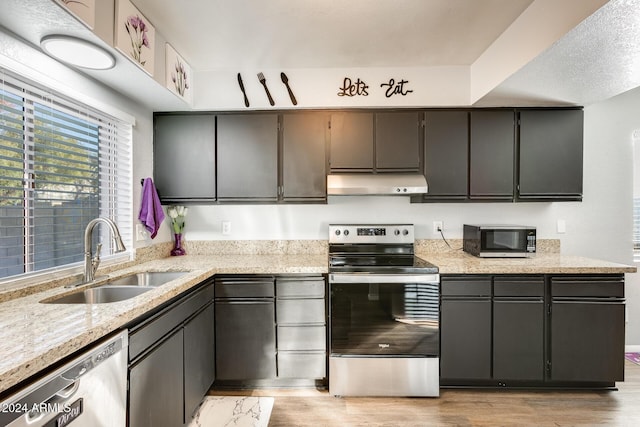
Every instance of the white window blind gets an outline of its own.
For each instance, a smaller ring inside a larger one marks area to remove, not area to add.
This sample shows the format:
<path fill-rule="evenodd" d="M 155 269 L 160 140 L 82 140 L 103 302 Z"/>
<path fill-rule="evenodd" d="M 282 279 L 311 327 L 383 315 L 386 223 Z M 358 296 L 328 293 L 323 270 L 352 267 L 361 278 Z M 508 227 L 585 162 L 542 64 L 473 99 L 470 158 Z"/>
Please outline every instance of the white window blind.
<path fill-rule="evenodd" d="M 84 229 L 89 221 L 99 216 L 110 217 L 117 223 L 129 252 L 132 248 L 131 159 L 131 125 L 27 82 L 0 69 L 0 279 L 17 275 L 76 265 L 83 260 L 84 244 Z M 95 241 L 103 244 L 102 258 L 106 259 L 111 252 L 111 239 L 106 228 L 99 225 L 100 232 L 94 232 Z"/>

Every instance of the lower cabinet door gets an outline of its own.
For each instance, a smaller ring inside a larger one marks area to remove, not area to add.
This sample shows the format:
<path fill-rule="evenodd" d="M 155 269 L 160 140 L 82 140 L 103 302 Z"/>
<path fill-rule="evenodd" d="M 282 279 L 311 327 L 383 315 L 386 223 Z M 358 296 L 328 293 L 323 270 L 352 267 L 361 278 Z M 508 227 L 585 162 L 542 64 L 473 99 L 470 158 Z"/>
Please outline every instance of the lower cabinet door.
<path fill-rule="evenodd" d="M 216 301 L 215 306 L 216 375 L 216 380 L 238 380 L 271 379 L 276 378 L 276 356 L 275 309 L 273 300 L 264 301 L 257 300 L 253 301 Z"/>
<path fill-rule="evenodd" d="M 181 328 L 129 369 L 129 427 L 166 426 L 184 426 L 183 373 L 183 331 Z"/>
<path fill-rule="evenodd" d="M 185 408 L 185 423 L 189 422 L 215 379 L 214 303 L 212 303 L 184 326 L 184 386 Z"/>
<path fill-rule="evenodd" d="M 441 306 L 441 352 L 440 356 L 441 378 L 446 379 L 483 380 L 491 378 L 491 299 L 468 300 L 442 300 Z"/>
<path fill-rule="evenodd" d="M 564 301 L 560 302 L 552 302 L 551 315 L 551 381 L 581 381 L 604 382 L 622 381 L 624 377 L 624 345 L 625 333 L 624 328 L 625 308 L 624 303 L 606 302 L 595 302 Z"/>
<path fill-rule="evenodd" d="M 493 377 L 497 380 L 535 380 L 540 381 L 544 380 L 544 303 L 541 299 L 534 301 L 494 301 L 493 348 Z"/>

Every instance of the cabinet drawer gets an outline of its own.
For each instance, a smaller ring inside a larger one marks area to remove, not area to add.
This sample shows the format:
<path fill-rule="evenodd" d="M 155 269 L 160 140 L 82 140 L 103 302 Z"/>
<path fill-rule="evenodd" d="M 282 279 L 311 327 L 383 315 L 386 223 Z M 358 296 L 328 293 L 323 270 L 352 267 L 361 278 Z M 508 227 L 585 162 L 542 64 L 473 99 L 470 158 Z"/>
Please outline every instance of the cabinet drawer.
<path fill-rule="evenodd" d="M 544 277 L 501 277 L 494 279 L 494 297 L 544 297 Z"/>
<path fill-rule="evenodd" d="M 323 352 L 278 352 L 278 378 L 285 378 L 318 379 L 326 377 L 326 354 Z"/>
<path fill-rule="evenodd" d="M 277 346 L 278 350 L 290 351 L 293 350 L 326 350 L 326 330 L 325 326 L 278 326 L 277 331 Z"/>
<path fill-rule="evenodd" d="M 325 324 L 325 299 L 292 299 L 290 300 L 277 300 L 276 305 L 277 314 L 276 316 L 278 325 L 285 324 L 318 323 Z"/>
<path fill-rule="evenodd" d="M 147 320 L 131 328 L 129 334 L 129 359 L 130 361 L 139 355 L 149 347 L 196 312 L 209 301 L 212 301 L 214 295 L 213 286 L 207 285 L 202 289 L 197 291 L 192 295 L 187 297 Z"/>
<path fill-rule="evenodd" d="M 325 294 L 325 282 L 323 278 L 318 277 L 316 278 L 280 278 L 276 279 L 276 295 L 280 298 L 324 298 Z"/>
<path fill-rule="evenodd" d="M 264 277 L 266 278 L 224 278 L 216 279 L 215 284 L 215 298 L 243 298 L 266 297 L 274 297 L 274 278 Z"/>
<path fill-rule="evenodd" d="M 491 277 L 457 277 L 455 278 L 443 277 L 441 281 L 441 292 L 443 296 L 491 296 Z"/>
<path fill-rule="evenodd" d="M 590 277 L 553 277 L 551 280 L 551 297 L 570 297 L 593 298 L 624 298 L 624 281 L 623 276 L 599 277 Z"/>

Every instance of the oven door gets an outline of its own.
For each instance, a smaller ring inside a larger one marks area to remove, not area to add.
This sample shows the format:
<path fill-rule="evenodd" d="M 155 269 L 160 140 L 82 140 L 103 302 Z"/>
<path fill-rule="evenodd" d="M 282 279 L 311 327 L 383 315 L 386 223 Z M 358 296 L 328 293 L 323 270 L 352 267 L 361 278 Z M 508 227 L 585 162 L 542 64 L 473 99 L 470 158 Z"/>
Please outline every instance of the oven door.
<path fill-rule="evenodd" d="M 330 351 L 332 356 L 433 357 L 438 357 L 439 351 L 439 274 L 398 274 L 334 273 L 329 275 L 330 293 Z"/>

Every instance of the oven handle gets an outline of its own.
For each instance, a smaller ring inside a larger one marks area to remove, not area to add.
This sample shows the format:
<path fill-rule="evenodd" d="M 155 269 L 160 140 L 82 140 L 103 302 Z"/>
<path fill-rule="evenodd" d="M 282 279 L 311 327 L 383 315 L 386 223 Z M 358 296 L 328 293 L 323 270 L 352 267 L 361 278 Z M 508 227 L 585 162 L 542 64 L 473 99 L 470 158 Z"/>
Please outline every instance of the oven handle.
<path fill-rule="evenodd" d="M 337 274 L 334 273 L 329 275 L 329 279 L 330 283 L 368 283 L 366 284 L 378 283 L 440 283 L 439 274 L 417 274 L 413 275 L 409 274 L 363 274 L 359 273 L 347 274 L 349 273 Z"/>

